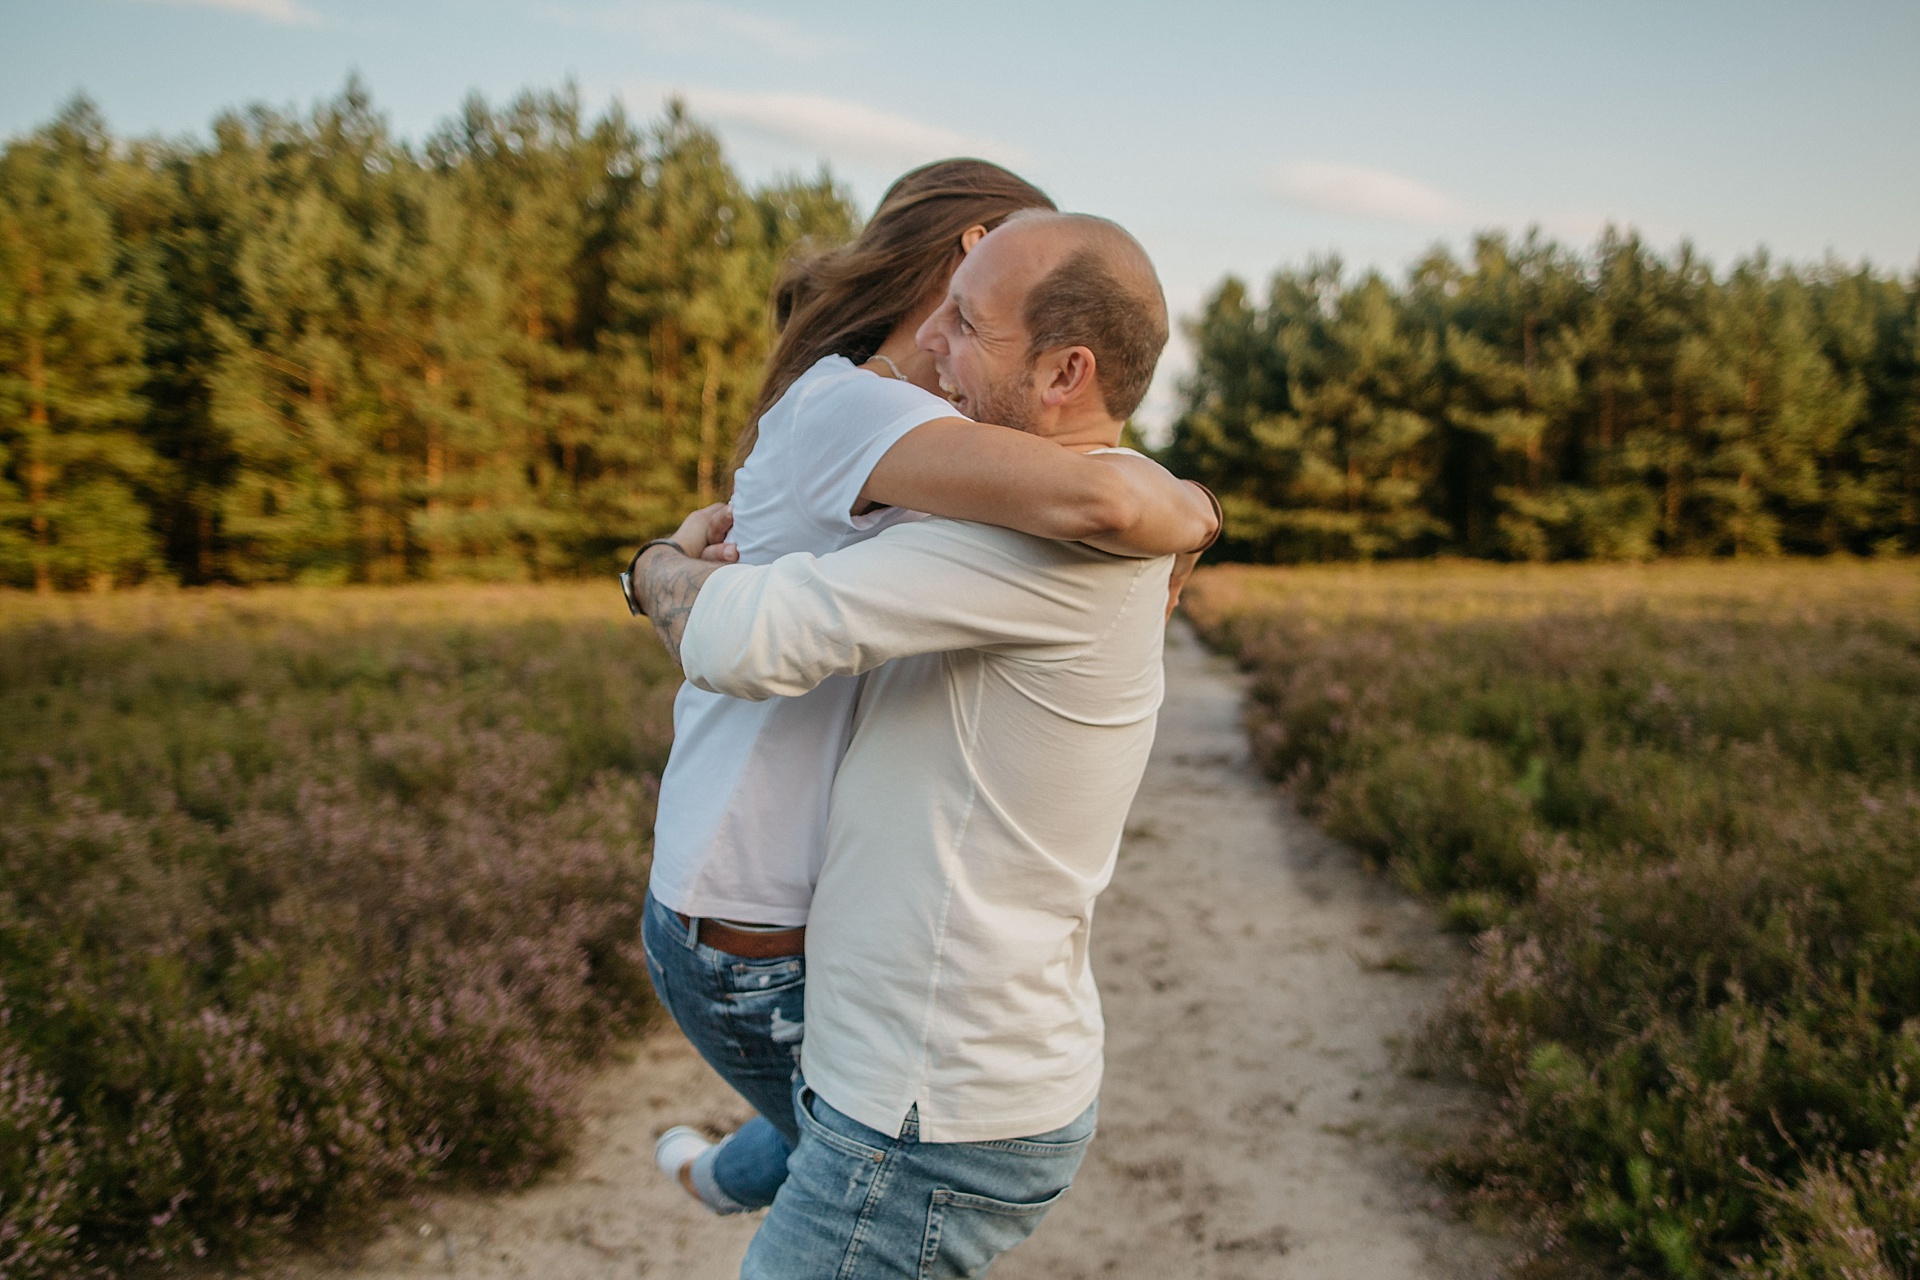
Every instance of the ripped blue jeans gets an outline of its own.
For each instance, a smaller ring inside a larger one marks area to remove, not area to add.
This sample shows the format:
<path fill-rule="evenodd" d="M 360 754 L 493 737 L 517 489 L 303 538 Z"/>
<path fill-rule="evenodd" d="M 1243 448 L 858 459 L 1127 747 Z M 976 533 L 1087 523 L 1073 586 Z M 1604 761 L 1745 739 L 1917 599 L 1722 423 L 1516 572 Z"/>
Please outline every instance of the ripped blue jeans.
<path fill-rule="evenodd" d="M 874 1130 L 843 1114 L 808 1089 L 803 1080 L 796 1084 L 796 1113 L 802 1137 L 791 1159 L 791 1174 L 750 1245 L 741 1270 L 742 1280 L 961 1280 L 982 1275 L 996 1258 L 1028 1237 L 1071 1184 L 1095 1131 L 1097 1103 L 1062 1128 L 1022 1138 L 950 1143 L 921 1142 L 917 1109 L 910 1111 L 897 1135 Z"/>
<path fill-rule="evenodd" d="M 725 1197 L 743 1209 L 769 1206 L 786 1177 L 787 1158 L 800 1139 L 792 1105 L 804 1023 L 805 958 L 750 959 L 734 956 L 695 941 L 687 925 L 649 893 L 645 905 L 642 933 L 649 976 L 662 1003 L 705 1061 L 760 1113 L 731 1136 L 714 1158 L 711 1177 Z"/>

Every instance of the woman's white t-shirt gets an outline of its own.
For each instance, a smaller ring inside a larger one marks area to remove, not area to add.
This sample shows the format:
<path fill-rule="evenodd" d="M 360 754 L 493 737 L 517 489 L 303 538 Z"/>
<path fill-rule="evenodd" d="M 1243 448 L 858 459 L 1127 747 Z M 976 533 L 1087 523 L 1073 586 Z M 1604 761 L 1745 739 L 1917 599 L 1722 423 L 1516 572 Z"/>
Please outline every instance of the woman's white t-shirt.
<path fill-rule="evenodd" d="M 687 915 L 778 925 L 804 925 L 825 852 L 828 801 L 839 764 L 848 746 L 859 680 L 834 676 L 805 696 L 749 702 L 682 686 L 674 703 L 675 738 L 659 795 L 651 889 L 664 906 Z M 733 539 L 745 564 L 766 564 L 793 552 L 827 555 L 918 513 L 887 508 L 861 517 L 849 514 L 876 464 L 900 438 L 922 423 L 957 414 L 952 404 L 913 385 L 862 370 L 843 357 L 829 355 L 803 374 L 761 418 L 756 445 L 735 478 Z"/>

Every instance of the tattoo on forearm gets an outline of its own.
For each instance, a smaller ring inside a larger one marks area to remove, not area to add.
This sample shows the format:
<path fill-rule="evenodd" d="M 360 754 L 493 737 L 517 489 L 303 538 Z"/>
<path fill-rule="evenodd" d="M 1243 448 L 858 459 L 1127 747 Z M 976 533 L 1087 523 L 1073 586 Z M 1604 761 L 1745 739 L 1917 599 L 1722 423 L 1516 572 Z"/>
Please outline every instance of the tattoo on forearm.
<path fill-rule="evenodd" d="M 664 546 L 648 550 L 637 565 L 640 575 L 639 592 L 642 604 L 657 633 L 676 662 L 680 662 L 680 648 L 688 620 L 703 583 L 722 565 L 712 562 L 690 558 Z"/>

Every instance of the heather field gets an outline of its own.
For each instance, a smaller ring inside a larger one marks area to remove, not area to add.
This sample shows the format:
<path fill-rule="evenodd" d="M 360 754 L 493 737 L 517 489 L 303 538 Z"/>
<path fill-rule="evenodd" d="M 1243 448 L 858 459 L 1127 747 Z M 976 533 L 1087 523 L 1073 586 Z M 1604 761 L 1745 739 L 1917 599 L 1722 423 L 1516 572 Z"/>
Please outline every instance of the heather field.
<path fill-rule="evenodd" d="M 517 1185 L 551 1162 L 568 1144 L 579 1082 L 615 1036 L 639 1026 L 649 1010 L 638 936 L 655 777 L 666 756 L 674 671 L 646 628 L 631 623 L 610 583 L 578 586 L 229 591 L 46 598 L 0 593 L 0 1182 L 0 1274 L 21 1278 L 237 1255 L 353 1218 L 386 1197 L 431 1185 Z"/>
<path fill-rule="evenodd" d="M 1436 1065 L 1463 1066 L 1500 1100 L 1475 1137 L 1445 1155 L 1442 1168 L 1480 1194 L 1523 1207 L 1577 1255 L 1611 1256 L 1639 1275 L 1888 1279 L 1920 1277 L 1920 569 L 1911 562 L 1716 562 L 1538 568 L 1467 565 L 1210 570 L 1187 596 L 1202 633 L 1254 672 L 1248 724 L 1256 754 L 1309 812 L 1424 896 L 1474 940 L 1475 962 L 1435 1021 L 1425 1049 Z"/>

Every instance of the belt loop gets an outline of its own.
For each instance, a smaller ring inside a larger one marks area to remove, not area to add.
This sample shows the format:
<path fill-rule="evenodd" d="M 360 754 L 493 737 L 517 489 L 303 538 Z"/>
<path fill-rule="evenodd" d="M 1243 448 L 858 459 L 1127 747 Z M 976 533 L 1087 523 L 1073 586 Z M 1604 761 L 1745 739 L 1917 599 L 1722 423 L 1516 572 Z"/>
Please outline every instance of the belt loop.
<path fill-rule="evenodd" d="M 687 920 L 685 946 L 690 950 L 697 948 L 699 936 L 701 919 L 700 917 L 690 915 Z"/>
<path fill-rule="evenodd" d="M 919 1122 L 917 1107 L 917 1101 L 911 1105 L 904 1119 L 898 1135 L 899 1140 L 906 1142 L 918 1142 Z"/>

